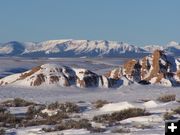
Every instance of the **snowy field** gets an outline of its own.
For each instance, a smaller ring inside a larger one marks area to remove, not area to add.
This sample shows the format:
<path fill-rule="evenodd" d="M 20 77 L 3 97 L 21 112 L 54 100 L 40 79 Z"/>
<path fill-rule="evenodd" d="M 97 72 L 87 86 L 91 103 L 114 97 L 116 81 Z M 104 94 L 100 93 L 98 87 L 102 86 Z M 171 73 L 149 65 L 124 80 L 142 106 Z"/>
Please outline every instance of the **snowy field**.
<path fill-rule="evenodd" d="M 59 131 L 50 132 L 46 132 L 42 131 L 42 128 L 49 127 L 49 125 L 32 126 L 24 128 L 12 128 L 6 129 L 7 134 L 14 135 L 47 135 L 80 134 L 95 134 L 99 135 L 103 134 L 112 135 L 110 134 L 141 135 L 164 135 L 164 114 L 168 112 L 168 113 L 172 113 L 174 108 L 180 107 L 180 87 L 166 87 L 155 85 L 145 85 L 134 84 L 127 86 L 123 86 L 119 88 L 115 89 L 111 88 L 79 88 L 74 86 L 70 87 L 41 87 L 27 88 L 11 86 L 12 85 L 0 87 L 0 102 L 16 98 L 20 98 L 40 104 L 45 104 L 47 105 L 53 102 L 57 101 L 61 103 L 67 102 L 71 102 L 85 108 L 81 113 L 70 115 L 76 115 L 80 118 L 88 119 L 91 123 L 93 127 L 105 129 L 99 133 L 97 132 L 93 133 L 86 129 L 70 129 Z M 86 68 L 96 73 L 101 74 L 114 68 L 117 67 L 128 59 L 110 58 L 99 58 L 95 59 L 85 58 L 75 58 L 37 59 L 7 58 L 0 58 L 0 77 L 3 77 L 12 74 L 24 71 L 30 69 L 35 66 L 47 63 L 56 63 L 68 66 L 77 67 L 81 67 Z M 140 116 L 124 119 L 108 125 L 107 123 L 93 121 L 93 117 L 100 115 L 107 114 L 124 110 L 131 108 L 139 108 L 144 109 L 150 114 L 146 116 Z M 175 95 L 177 99 L 167 102 L 160 102 L 158 98 L 164 95 Z M 93 107 L 93 102 L 96 102 L 98 100 L 105 100 L 108 102 L 101 107 L 97 108 Z M 10 112 L 18 114 L 23 112 L 27 110 L 27 108 L 20 108 L 9 108 Z M 180 118 L 180 114 L 172 114 L 173 118 L 176 119 Z M 125 131 L 113 132 L 118 129 L 125 129 Z"/>
<path fill-rule="evenodd" d="M 38 88 L 26 88 L 9 86 L 1 87 L 0 94 L 0 100 L 4 100 L 8 98 L 13 98 L 18 97 L 27 99 L 33 101 L 37 101 L 40 103 L 47 103 L 55 101 L 62 101 L 60 102 L 67 101 L 77 102 L 80 101 L 94 101 L 99 99 L 104 100 L 106 100 L 116 102 L 121 101 L 136 102 L 139 100 L 153 100 L 158 98 L 158 96 L 165 94 L 175 94 L 178 99 L 180 99 L 180 92 L 179 87 L 168 87 L 148 85 L 149 86 L 144 86 L 136 84 L 133 84 L 129 86 L 123 86 L 117 89 L 95 88 L 87 88 L 67 87 L 61 87 L 56 88 L 58 87 L 51 88 L 53 87 L 47 88 L 49 87 L 42 88 L 44 87 Z"/>

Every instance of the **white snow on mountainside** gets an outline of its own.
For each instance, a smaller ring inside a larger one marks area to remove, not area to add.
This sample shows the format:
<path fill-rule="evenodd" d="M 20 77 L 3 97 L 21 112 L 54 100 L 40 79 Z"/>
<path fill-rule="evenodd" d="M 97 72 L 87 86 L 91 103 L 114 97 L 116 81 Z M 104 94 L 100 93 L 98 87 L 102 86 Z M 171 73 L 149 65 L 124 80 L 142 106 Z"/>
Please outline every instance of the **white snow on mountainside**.
<path fill-rule="evenodd" d="M 144 52 L 143 50 L 137 47 L 124 43 L 115 42 L 111 41 L 99 41 L 79 40 L 49 40 L 51 41 L 47 41 L 36 43 L 30 42 L 26 43 L 22 43 L 14 41 L 4 44 L 3 43 L 0 47 L 0 53 L 1 55 L 30 56 L 53 56 L 70 57 L 75 56 L 79 57 L 84 56 L 90 56 L 88 57 L 95 56 L 110 56 L 108 55 L 116 56 L 120 54 L 129 53 L 127 52 L 135 53 L 139 53 Z"/>
<path fill-rule="evenodd" d="M 144 46 L 143 49 L 149 52 L 153 52 L 158 49 L 159 50 L 163 50 L 164 49 L 163 46 L 157 45 L 146 45 L 148 46 Z"/>
<path fill-rule="evenodd" d="M 152 53 L 155 49 L 159 49 L 164 50 L 176 56 L 180 55 L 180 44 L 173 41 L 164 46 L 149 45 L 144 47 L 139 47 L 122 42 L 109 41 L 103 40 L 81 40 L 65 39 L 63 40 L 52 40 L 41 42 L 20 42 L 14 41 L 2 44 L 0 44 L 0 56 L 19 56 L 40 57 L 98 57 L 96 56 L 103 57 L 114 57 L 121 56 L 125 57 L 144 56 L 148 54 L 146 53 Z"/>
<path fill-rule="evenodd" d="M 148 52 L 152 53 L 153 52 L 158 49 L 159 50 L 163 50 L 170 54 L 174 56 L 178 56 L 179 58 L 180 54 L 180 43 L 173 41 L 170 42 L 166 44 L 168 45 L 163 46 L 159 45 L 147 45 L 143 47 L 142 48 Z"/>
<path fill-rule="evenodd" d="M 61 87 L 75 85 L 78 87 L 98 87 L 96 86 L 103 87 L 109 87 L 109 83 L 108 79 L 104 76 L 99 76 L 96 74 L 86 69 L 77 69 L 59 65 L 55 64 L 45 64 L 40 66 L 32 68 L 32 69 L 23 73 L 20 73 L 8 76 L 0 80 L 0 85 L 6 85 L 10 84 L 22 86 L 36 86 L 34 87 L 41 86 L 63 86 Z"/>

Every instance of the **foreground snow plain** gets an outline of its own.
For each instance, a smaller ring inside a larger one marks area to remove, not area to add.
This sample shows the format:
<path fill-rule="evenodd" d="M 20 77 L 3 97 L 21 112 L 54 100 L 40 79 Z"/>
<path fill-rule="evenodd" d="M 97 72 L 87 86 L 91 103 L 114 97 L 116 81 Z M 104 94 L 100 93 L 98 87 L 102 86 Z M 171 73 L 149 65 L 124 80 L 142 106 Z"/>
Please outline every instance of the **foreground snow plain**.
<path fill-rule="evenodd" d="M 81 118 L 92 119 L 95 115 L 107 114 L 129 108 L 140 108 L 145 109 L 152 115 L 146 116 L 142 116 L 130 118 L 120 121 L 118 121 L 122 124 L 111 126 L 104 125 L 101 123 L 96 123 L 92 121 L 92 125 L 98 127 L 102 127 L 107 130 L 102 133 L 95 133 L 98 135 L 105 134 L 112 135 L 110 134 L 143 135 L 164 135 L 164 123 L 163 114 L 171 111 L 171 110 L 180 106 L 180 88 L 178 87 L 166 87 L 155 85 L 145 85 L 133 84 L 129 86 L 123 86 L 117 89 L 89 88 L 78 88 L 74 86 L 70 87 L 38 87 L 30 88 L 10 86 L 0 87 L 0 102 L 4 101 L 8 99 L 21 98 L 38 103 L 43 104 L 49 104 L 56 101 L 61 102 L 73 102 L 81 106 L 85 106 L 86 108 L 83 112 L 79 114 Z M 78 66 L 86 68 L 100 74 L 104 72 L 112 69 L 118 66 L 123 63 L 127 59 L 111 58 L 112 59 L 104 58 L 93 59 L 83 58 L 75 58 L 59 59 L 55 58 L 47 59 L 40 59 L 36 60 L 32 59 L 13 58 L 0 58 L 0 75 L 5 76 L 17 72 L 21 72 L 21 70 L 26 70 L 38 65 L 51 62 L 56 63 L 78 67 Z M 43 125 L 41 126 L 36 126 L 24 128 L 10 129 L 7 130 L 8 134 L 19 135 L 50 135 L 73 134 L 94 134 L 85 129 L 74 129 L 45 133 L 40 129 L 49 125 Z M 172 94 L 176 95 L 176 101 L 166 102 L 168 103 L 162 103 L 157 101 L 157 97 L 168 94 Z M 98 100 L 107 100 L 109 103 L 98 109 L 93 107 L 92 103 Z M 130 129 L 130 133 L 112 133 L 112 131 L 117 128 L 126 128 Z M 26 110 L 25 108 L 14 108 L 14 111 L 11 107 L 11 113 L 20 113 Z M 178 114 L 175 118 L 180 118 Z"/>

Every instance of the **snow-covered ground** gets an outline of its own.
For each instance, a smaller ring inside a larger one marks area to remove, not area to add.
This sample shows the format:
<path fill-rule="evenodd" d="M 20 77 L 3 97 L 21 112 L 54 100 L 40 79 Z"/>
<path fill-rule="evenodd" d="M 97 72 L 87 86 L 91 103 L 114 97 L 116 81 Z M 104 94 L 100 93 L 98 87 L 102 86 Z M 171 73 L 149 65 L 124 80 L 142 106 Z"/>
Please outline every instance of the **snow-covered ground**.
<path fill-rule="evenodd" d="M 171 112 L 171 110 L 180 106 L 179 102 L 174 101 L 166 103 L 161 103 L 157 101 L 157 98 L 162 95 L 171 94 L 175 94 L 177 101 L 180 99 L 180 91 L 178 87 L 172 88 L 168 87 L 156 86 L 145 86 L 134 84 L 129 86 L 125 86 L 118 89 L 99 89 L 101 88 L 94 89 L 92 88 L 80 89 L 76 87 L 64 88 L 45 88 L 35 89 L 15 87 L 1 87 L 0 92 L 0 101 L 4 101 L 8 99 L 18 98 L 17 97 L 25 99 L 32 101 L 36 101 L 38 103 L 48 104 L 56 101 L 63 102 L 72 102 L 76 103 L 84 101 L 83 106 L 86 106 L 87 108 L 85 111 L 79 114 L 81 118 L 90 119 L 97 115 L 112 113 L 112 112 L 130 108 L 140 108 L 145 109 L 152 115 L 148 116 L 142 116 L 131 118 L 126 119 L 119 122 L 122 124 L 115 126 L 104 126 L 100 124 L 100 127 L 105 127 L 106 131 L 102 133 L 98 133 L 99 135 L 104 134 L 116 134 L 111 132 L 115 129 L 122 128 L 127 128 L 131 131 L 127 135 L 162 135 L 164 134 L 164 124 L 163 115 L 167 112 Z M 47 133 L 44 133 L 39 126 L 35 127 L 20 128 L 16 129 L 11 129 L 7 131 L 10 133 L 15 133 L 18 135 L 38 135 L 38 134 L 42 135 L 46 134 L 49 135 L 70 134 L 92 134 L 85 129 L 75 129 L 59 131 Z M 106 100 L 110 103 L 103 106 L 102 108 L 96 109 L 92 107 L 92 103 L 98 100 Z M 10 109 L 14 114 L 21 113 L 26 109 L 24 108 L 19 108 L 12 110 L 13 108 Z M 98 127 L 98 122 L 94 125 Z M 177 117 L 180 118 L 179 114 Z M 148 102 L 142 102 L 147 101 Z"/>
<path fill-rule="evenodd" d="M 8 99 L 21 98 L 38 103 L 43 104 L 48 104 L 56 101 L 61 102 L 73 102 L 81 106 L 81 105 L 87 107 L 84 111 L 79 114 L 80 118 L 92 119 L 95 115 L 107 114 L 118 111 L 130 108 L 138 108 L 147 109 L 145 110 L 151 114 L 148 116 L 142 116 L 130 118 L 120 121 L 119 120 L 120 125 L 109 126 L 98 123 L 92 122 L 92 125 L 98 127 L 102 127 L 107 130 L 101 133 L 96 133 L 96 135 L 106 134 L 109 135 L 119 133 L 112 133 L 113 130 L 121 128 L 126 128 L 130 129 L 130 133 L 123 133 L 129 135 L 164 135 L 164 121 L 163 117 L 164 113 L 173 111 L 171 110 L 180 106 L 179 100 L 180 101 L 180 87 L 166 87 L 155 85 L 140 85 L 136 83 L 128 86 L 123 86 L 115 89 L 113 88 L 79 88 L 74 86 L 68 87 L 36 87 L 26 88 L 28 87 L 12 86 L 4 86 L 0 87 L 0 102 L 5 101 Z M 14 59 L 6 58 L 0 58 L 0 74 L 5 76 L 5 73 L 12 74 L 15 72 L 22 72 L 16 69 L 22 69 L 24 70 L 29 69 L 35 66 L 49 62 L 58 63 L 69 66 L 80 67 L 86 68 L 92 71 L 100 74 L 122 64 L 127 59 L 111 58 L 99 58 L 95 59 L 79 58 L 68 58 L 64 59 L 60 58 L 50 59 L 42 59 L 36 60 L 32 59 L 12 58 Z M 42 127 L 46 127 L 49 125 L 44 125 L 40 126 L 12 129 L 8 129 L 7 133 L 15 135 L 46 135 L 77 134 L 95 134 L 85 129 L 73 129 L 46 133 L 42 131 Z M 169 94 L 176 94 L 176 101 L 173 101 L 165 103 L 160 102 L 156 99 L 160 96 Z M 109 103 L 100 108 L 94 108 L 92 103 L 98 100 L 107 100 Z M 10 110 L 13 114 L 24 113 L 27 108 L 15 108 L 11 107 Z M 180 116 L 178 115 L 175 117 L 180 118 Z"/>
<path fill-rule="evenodd" d="M 49 87 L 33 88 L 13 87 L 10 86 L 0 87 L 0 100 L 3 100 L 8 98 L 12 98 L 19 97 L 34 101 L 39 101 L 37 102 L 43 103 L 57 101 L 73 101 L 71 102 L 80 101 L 94 101 L 98 99 L 106 100 L 111 101 L 117 102 L 120 101 L 131 101 L 133 102 L 144 99 L 151 100 L 157 99 L 158 96 L 165 94 L 176 94 L 177 98 L 180 99 L 180 92 L 179 87 L 169 87 L 155 86 L 151 85 L 145 86 L 134 84 L 133 84 L 129 86 L 123 86 L 117 89 L 95 88 L 87 88 L 67 87 L 56 87 L 52 88 L 54 87 L 47 88 Z"/>

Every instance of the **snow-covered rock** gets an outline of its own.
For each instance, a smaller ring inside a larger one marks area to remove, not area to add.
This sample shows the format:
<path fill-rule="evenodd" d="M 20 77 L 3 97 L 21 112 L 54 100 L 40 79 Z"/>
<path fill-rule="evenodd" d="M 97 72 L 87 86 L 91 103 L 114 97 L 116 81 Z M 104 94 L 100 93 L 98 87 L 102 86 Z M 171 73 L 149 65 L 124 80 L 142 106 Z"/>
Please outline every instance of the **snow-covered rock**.
<path fill-rule="evenodd" d="M 146 56 L 143 58 L 139 60 L 132 59 L 128 61 L 121 67 L 113 70 L 105 74 L 108 78 L 118 79 L 118 80 L 125 77 L 129 80 L 133 82 L 136 82 L 142 84 L 150 84 L 148 83 L 155 84 L 155 83 L 158 84 L 165 86 L 174 86 L 180 85 L 180 64 L 179 59 L 177 59 L 171 56 L 172 55 L 168 55 L 163 51 L 159 50 L 155 50 L 152 55 Z"/>
<path fill-rule="evenodd" d="M 1 85 L 12 83 L 16 85 L 29 86 L 39 86 L 43 84 L 45 84 L 49 85 L 54 84 L 62 86 L 69 86 L 71 82 L 71 81 L 75 81 L 75 74 L 73 70 L 67 67 L 54 64 L 47 64 L 33 68 L 30 70 L 20 74 L 17 74 L 16 77 L 12 76 L 8 76 L 8 78 L 9 78 L 13 77 L 14 81 L 8 81 L 7 77 L 4 78 L 0 80 L 1 84 L 0 82 Z"/>
<path fill-rule="evenodd" d="M 109 79 L 104 76 L 100 76 L 86 69 L 79 69 L 71 68 L 66 66 L 62 66 L 57 64 L 46 64 L 39 66 L 35 67 L 28 71 L 18 74 L 11 75 L 6 77 L 2 79 L 0 79 L 0 84 L 1 86 L 10 84 L 14 85 L 23 86 L 35 86 L 33 87 L 42 86 L 64 86 L 62 87 L 68 86 L 75 85 L 75 86 L 84 88 L 89 87 L 103 87 L 107 88 L 111 86 L 110 85 Z"/>
<path fill-rule="evenodd" d="M 88 87 L 93 86 L 91 87 L 95 86 L 98 86 L 99 80 L 100 79 L 98 75 L 86 69 L 74 69 L 77 77 L 77 86 L 80 87 Z"/>

